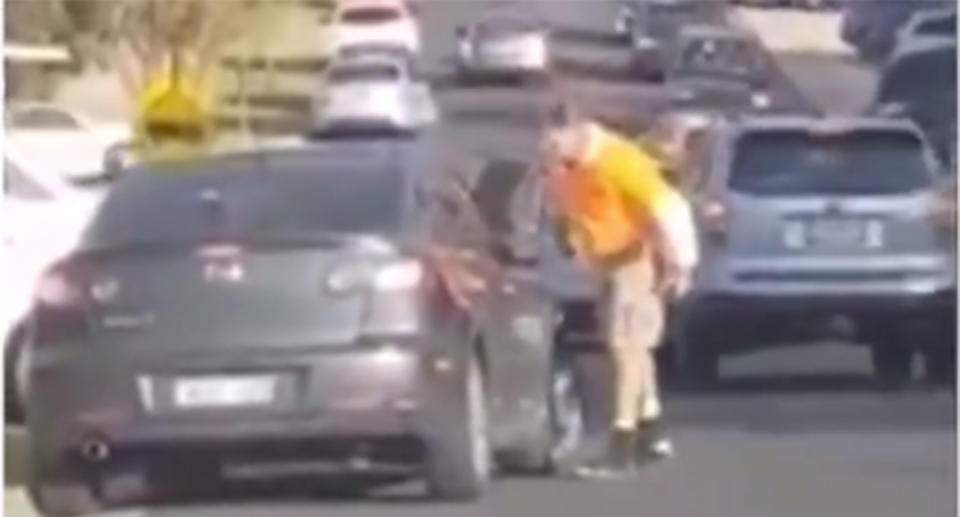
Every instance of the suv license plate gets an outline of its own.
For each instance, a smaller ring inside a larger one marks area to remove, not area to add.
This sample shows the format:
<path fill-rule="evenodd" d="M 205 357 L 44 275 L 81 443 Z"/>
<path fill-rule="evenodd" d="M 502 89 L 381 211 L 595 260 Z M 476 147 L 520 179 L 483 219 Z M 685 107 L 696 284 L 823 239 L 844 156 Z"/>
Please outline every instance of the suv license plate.
<path fill-rule="evenodd" d="M 864 225 L 861 221 L 853 220 L 818 220 L 810 223 L 808 227 L 808 232 L 809 240 L 815 244 L 831 246 L 853 246 L 862 244 L 864 239 Z"/>
<path fill-rule="evenodd" d="M 268 405 L 274 400 L 275 394 L 276 378 L 271 375 L 260 375 L 258 376 L 211 376 L 183 378 L 177 379 L 174 384 L 174 402 L 176 407 L 182 409 L 213 408 L 224 408 Z"/>

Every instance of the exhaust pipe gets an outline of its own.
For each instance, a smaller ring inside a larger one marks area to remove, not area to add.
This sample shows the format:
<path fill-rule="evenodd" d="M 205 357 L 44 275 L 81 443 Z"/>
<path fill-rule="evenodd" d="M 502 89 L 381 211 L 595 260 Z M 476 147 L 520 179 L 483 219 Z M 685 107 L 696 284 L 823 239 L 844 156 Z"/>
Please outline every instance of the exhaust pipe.
<path fill-rule="evenodd" d="M 84 459 L 93 463 L 99 463 L 104 461 L 109 458 L 111 451 L 110 447 L 105 441 L 98 439 L 91 439 L 82 444 L 80 452 Z"/>

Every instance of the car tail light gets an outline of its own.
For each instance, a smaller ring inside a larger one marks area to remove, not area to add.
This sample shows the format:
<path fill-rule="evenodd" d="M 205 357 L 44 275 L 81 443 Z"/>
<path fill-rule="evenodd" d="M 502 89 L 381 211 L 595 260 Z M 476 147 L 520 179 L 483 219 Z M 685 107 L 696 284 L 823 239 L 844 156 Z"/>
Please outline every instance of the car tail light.
<path fill-rule="evenodd" d="M 75 269 L 66 263 L 53 266 L 39 280 L 36 288 L 35 301 L 38 305 L 53 308 L 70 308 L 84 306 L 89 300 L 86 289 L 86 284 Z"/>
<path fill-rule="evenodd" d="M 701 220 L 703 227 L 708 233 L 721 235 L 726 233 L 729 227 L 729 208 L 725 202 L 714 199 L 709 200 L 702 204 L 700 210 Z"/>
<path fill-rule="evenodd" d="M 402 259 L 382 262 L 359 262 L 341 265 L 333 269 L 326 279 L 326 286 L 328 290 L 335 292 L 347 292 L 361 290 L 372 290 L 380 292 L 393 292 L 413 289 L 420 285 L 423 279 L 424 272 L 422 262 L 412 259 Z"/>

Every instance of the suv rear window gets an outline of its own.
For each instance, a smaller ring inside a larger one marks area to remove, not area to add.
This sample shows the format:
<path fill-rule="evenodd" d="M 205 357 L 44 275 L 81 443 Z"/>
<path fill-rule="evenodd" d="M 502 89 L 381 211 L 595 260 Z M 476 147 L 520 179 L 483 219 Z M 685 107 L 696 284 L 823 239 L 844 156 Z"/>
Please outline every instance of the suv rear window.
<path fill-rule="evenodd" d="M 401 13 L 396 9 L 388 7 L 367 7 L 363 8 L 356 8 L 345 10 L 342 14 L 341 18 L 343 22 L 360 25 L 369 24 L 377 24 L 391 22 L 401 17 Z"/>
<path fill-rule="evenodd" d="M 213 237 L 221 237 L 242 242 L 319 237 L 333 233 L 391 233 L 399 227 L 404 213 L 404 172 L 338 164 L 325 168 L 321 165 L 292 170 L 264 170 L 248 161 L 242 165 L 186 171 L 134 171 L 115 186 L 99 210 L 84 239 L 86 248 L 109 248 L 148 243 L 194 243 Z"/>
<path fill-rule="evenodd" d="M 933 179 L 927 163 L 922 142 L 913 134 L 896 131 L 859 131 L 827 136 L 816 136 L 802 131 L 776 131 L 745 134 L 736 144 L 729 184 L 732 190 L 757 195 L 876 194 L 892 194 L 910 191 L 928 186 Z"/>

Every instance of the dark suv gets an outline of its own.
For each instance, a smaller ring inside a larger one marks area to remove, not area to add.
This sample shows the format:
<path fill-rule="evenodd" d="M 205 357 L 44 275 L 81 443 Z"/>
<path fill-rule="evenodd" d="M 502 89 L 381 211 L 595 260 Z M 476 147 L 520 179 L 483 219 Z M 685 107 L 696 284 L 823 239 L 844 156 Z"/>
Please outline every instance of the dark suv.
<path fill-rule="evenodd" d="M 44 514 L 86 514 L 102 503 L 97 496 L 116 473 L 148 480 L 171 464 L 180 477 L 212 466 L 230 475 L 311 472 L 399 480 L 423 474 L 431 495 L 465 500 L 480 495 L 489 479 L 493 457 L 512 467 L 539 471 L 549 465 L 553 432 L 546 407 L 554 318 L 550 301 L 522 278 L 509 276 L 495 241 L 479 216 L 454 167 L 435 159 L 422 142 L 364 141 L 224 156 L 193 164 L 162 166 L 127 171 L 112 190 L 76 251 L 53 268 L 40 283 L 32 322 L 27 421 L 32 445 L 30 494 Z"/>

